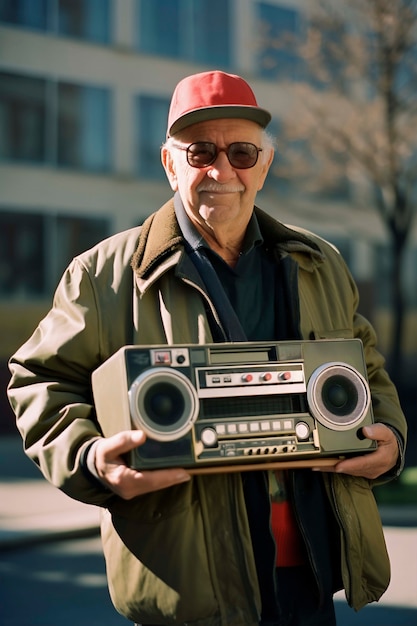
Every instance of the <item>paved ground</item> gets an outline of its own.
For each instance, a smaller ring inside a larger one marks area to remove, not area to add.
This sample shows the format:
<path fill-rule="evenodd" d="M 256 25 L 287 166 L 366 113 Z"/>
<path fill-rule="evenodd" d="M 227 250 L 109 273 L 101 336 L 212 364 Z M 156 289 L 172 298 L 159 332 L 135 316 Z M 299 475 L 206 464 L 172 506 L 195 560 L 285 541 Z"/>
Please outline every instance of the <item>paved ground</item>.
<path fill-rule="evenodd" d="M 36 466 L 23 453 L 21 440 L 14 436 L 5 436 L 0 441 L 0 549 L 10 549 L 19 545 L 68 537 L 97 533 L 99 518 L 99 509 L 73 500 L 49 484 L 44 480 Z"/>
<path fill-rule="evenodd" d="M 13 436 L 5 436 L 0 441 L 0 551 L 9 550 L 19 546 L 65 538 L 93 536 L 98 534 L 99 509 L 72 500 L 48 484 L 41 476 L 34 464 L 24 455 L 20 438 Z M 417 608 L 417 502 L 415 507 L 381 510 L 387 543 L 392 565 L 392 583 L 379 605 Z M 341 593 L 339 599 L 343 598 Z"/>

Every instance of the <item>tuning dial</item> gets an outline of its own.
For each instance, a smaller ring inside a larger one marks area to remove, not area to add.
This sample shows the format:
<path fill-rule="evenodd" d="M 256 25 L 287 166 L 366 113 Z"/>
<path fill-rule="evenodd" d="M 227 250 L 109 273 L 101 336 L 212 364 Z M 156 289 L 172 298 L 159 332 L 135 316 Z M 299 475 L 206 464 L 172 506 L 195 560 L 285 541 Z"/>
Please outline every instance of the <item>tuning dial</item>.
<path fill-rule="evenodd" d="M 201 436 L 201 440 L 205 447 L 215 447 L 217 444 L 217 434 L 215 430 L 211 428 L 206 428 L 204 429 L 203 429 L 200 436 Z"/>
<path fill-rule="evenodd" d="M 303 441 L 308 439 L 311 431 L 309 425 L 305 422 L 301 421 L 296 424 L 295 428 L 295 432 L 298 439 L 299 440 Z"/>

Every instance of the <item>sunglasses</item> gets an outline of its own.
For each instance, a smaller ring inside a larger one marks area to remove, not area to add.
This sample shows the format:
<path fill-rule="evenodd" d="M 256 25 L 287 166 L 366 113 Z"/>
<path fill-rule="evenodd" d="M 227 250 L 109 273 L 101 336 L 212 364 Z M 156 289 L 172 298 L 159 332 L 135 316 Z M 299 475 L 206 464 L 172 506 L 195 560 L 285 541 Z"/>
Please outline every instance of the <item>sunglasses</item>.
<path fill-rule="evenodd" d="M 187 147 L 180 144 L 174 143 L 174 147 L 186 151 L 187 161 L 189 165 L 195 168 L 203 168 L 212 165 L 216 160 L 220 152 L 225 152 L 230 163 L 235 169 L 248 169 L 254 167 L 258 160 L 259 153 L 263 150 L 252 143 L 244 142 L 235 142 L 223 149 L 218 148 L 214 143 L 208 142 L 195 142 Z"/>

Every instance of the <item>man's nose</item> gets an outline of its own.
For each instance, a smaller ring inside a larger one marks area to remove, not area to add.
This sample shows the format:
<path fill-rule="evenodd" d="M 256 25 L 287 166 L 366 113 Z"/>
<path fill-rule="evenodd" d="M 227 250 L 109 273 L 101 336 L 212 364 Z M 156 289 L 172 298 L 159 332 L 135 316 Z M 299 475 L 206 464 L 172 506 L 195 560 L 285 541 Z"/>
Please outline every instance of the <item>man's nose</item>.
<path fill-rule="evenodd" d="M 215 180 L 229 180 L 237 176 L 234 169 L 230 162 L 226 153 L 224 150 L 220 150 L 215 161 L 211 165 L 208 170 L 207 174 Z"/>

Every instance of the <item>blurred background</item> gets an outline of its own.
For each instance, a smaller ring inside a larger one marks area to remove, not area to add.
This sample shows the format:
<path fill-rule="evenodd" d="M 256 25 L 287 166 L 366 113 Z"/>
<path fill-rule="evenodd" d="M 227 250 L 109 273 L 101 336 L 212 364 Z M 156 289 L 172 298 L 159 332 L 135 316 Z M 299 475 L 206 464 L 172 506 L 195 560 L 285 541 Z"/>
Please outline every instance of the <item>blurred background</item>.
<path fill-rule="evenodd" d="M 269 128 L 276 141 L 277 154 L 267 183 L 258 200 L 259 205 L 281 221 L 313 230 L 337 245 L 347 262 L 361 291 L 360 311 L 374 323 L 390 373 L 398 387 L 410 429 L 406 473 L 392 486 L 378 491 L 378 497 L 384 501 L 416 502 L 417 430 L 416 426 L 417 386 L 417 224 L 415 207 L 417 187 L 417 5 L 413 0 L 337 0 L 318 2 L 307 0 L 0 0 L 0 436 L 17 432 L 5 392 L 8 379 L 7 359 L 27 339 L 50 306 L 57 280 L 72 257 L 110 234 L 136 225 L 172 195 L 160 162 L 159 149 L 165 137 L 168 106 L 175 84 L 187 74 L 216 68 L 244 76 L 253 87 L 260 105 L 270 110 L 274 118 Z"/>
<path fill-rule="evenodd" d="M 47 626 L 80 624 L 118 626 L 128 623 L 111 608 L 98 530 L 98 510 L 71 500 L 48 484 L 23 452 L 6 395 L 9 356 L 27 339 L 49 308 L 56 285 L 70 258 L 111 234 L 139 224 L 172 195 L 159 159 L 171 94 L 178 81 L 188 74 L 217 68 L 244 76 L 253 87 L 260 105 L 270 110 L 274 118 L 269 128 L 276 142 L 276 158 L 257 203 L 279 220 L 312 230 L 336 244 L 347 262 L 360 290 L 360 311 L 374 323 L 390 374 L 397 385 L 410 430 L 405 470 L 397 481 L 375 489 L 392 564 L 392 582 L 381 602 L 355 614 L 340 595 L 336 604 L 339 625 L 416 625 L 417 537 L 417 219 L 417 0 L 0 0 L 0 626 Z"/>

